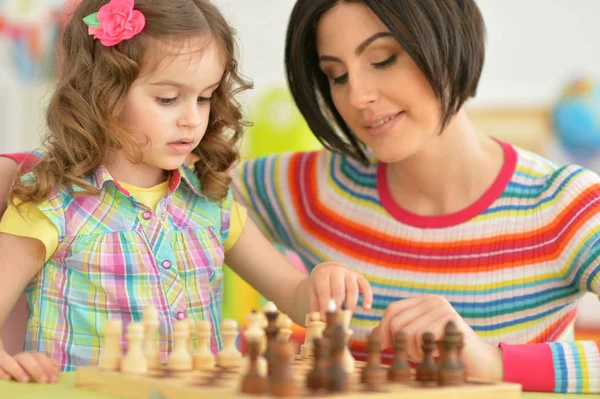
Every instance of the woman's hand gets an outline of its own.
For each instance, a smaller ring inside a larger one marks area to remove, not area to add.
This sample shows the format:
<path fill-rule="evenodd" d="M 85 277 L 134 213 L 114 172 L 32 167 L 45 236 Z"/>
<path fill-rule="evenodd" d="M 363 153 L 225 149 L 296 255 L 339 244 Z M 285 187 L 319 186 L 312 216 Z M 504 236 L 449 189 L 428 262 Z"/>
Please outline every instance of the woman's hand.
<path fill-rule="evenodd" d="M 379 334 L 383 348 L 391 347 L 392 343 L 392 338 L 396 332 L 402 331 L 407 335 L 408 347 L 407 352 L 410 360 L 419 363 L 423 357 L 421 346 L 423 333 L 430 332 L 435 336 L 436 341 L 442 338 L 446 324 L 452 320 L 463 334 L 464 344 L 462 351 L 462 361 L 466 368 L 466 372 L 469 377 L 499 381 L 503 379 L 503 362 L 500 348 L 483 341 L 464 320 L 444 297 L 437 295 L 424 295 L 394 302 L 389 305 L 384 313 L 379 326 L 373 330 Z M 434 356 L 439 355 L 435 350 Z"/>

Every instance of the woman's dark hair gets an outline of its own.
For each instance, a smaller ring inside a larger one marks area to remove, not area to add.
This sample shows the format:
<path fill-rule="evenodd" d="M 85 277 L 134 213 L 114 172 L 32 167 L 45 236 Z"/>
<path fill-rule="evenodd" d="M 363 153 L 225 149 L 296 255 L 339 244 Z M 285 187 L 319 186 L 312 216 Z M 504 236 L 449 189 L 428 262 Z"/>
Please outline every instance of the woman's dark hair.
<path fill-rule="evenodd" d="M 316 31 L 322 15 L 339 3 L 362 3 L 369 7 L 385 25 L 426 77 L 441 105 L 441 131 L 458 111 L 469 97 L 475 96 L 484 62 L 485 50 L 485 27 L 481 13 L 474 0 L 297 0 L 289 21 L 286 40 L 285 63 L 288 82 L 295 101 L 315 136 L 330 150 L 346 154 L 366 163 L 367 159 L 363 146 L 347 125 L 333 104 L 327 77 L 320 69 L 316 43 Z"/>

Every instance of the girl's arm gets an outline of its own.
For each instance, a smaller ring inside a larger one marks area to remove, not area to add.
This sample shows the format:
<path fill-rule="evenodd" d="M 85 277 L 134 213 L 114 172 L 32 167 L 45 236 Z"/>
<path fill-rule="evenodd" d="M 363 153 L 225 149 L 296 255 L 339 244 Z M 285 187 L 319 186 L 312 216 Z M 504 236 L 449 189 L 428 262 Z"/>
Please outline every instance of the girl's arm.
<path fill-rule="evenodd" d="M 309 277 L 291 264 L 261 233 L 251 219 L 248 219 L 239 238 L 233 247 L 226 253 L 225 260 L 229 267 L 264 296 L 275 303 L 281 311 L 290 316 L 294 322 L 300 325 L 304 325 L 306 315 L 315 311 L 326 312 L 329 300 L 334 298 L 338 307 L 346 300 L 349 309 L 353 311 L 357 303 L 359 291 L 364 296 L 363 306 L 368 309 L 372 303 L 372 293 L 370 285 L 363 276 L 337 263 L 331 262 L 323 263 L 314 268 Z"/>
<path fill-rule="evenodd" d="M 0 156 L 0 220 L 6 209 L 9 192 L 13 182 L 17 174 L 18 170 L 18 165 L 16 161 L 11 158 L 5 157 Z"/>
<path fill-rule="evenodd" d="M 0 331 L 9 314 L 27 285 L 40 271 L 44 263 L 45 253 L 45 248 L 42 242 L 35 239 L 4 233 L 0 233 L 0 287 Z M 32 378 L 38 382 L 52 382 L 57 380 L 60 366 L 57 362 L 40 353 L 22 353 L 12 357 L 5 352 L 0 340 L 0 379 L 13 378 L 22 382 L 27 382 Z"/>
<path fill-rule="evenodd" d="M 23 171 L 29 171 L 39 159 L 34 153 L 19 153 L 15 154 L 0 154 L 0 220 L 6 209 L 8 196 L 13 182 L 18 172 L 20 166 Z"/>

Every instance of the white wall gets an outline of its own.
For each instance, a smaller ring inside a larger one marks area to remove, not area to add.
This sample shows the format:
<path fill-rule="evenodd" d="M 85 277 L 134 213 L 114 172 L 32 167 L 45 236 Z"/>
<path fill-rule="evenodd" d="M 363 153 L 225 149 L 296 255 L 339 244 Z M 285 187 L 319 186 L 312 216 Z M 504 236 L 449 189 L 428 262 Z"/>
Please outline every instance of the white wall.
<path fill-rule="evenodd" d="M 600 0 L 478 0 L 488 28 L 487 57 L 478 97 L 473 103 L 479 105 L 502 104 L 544 104 L 552 102 L 567 78 L 579 73 L 590 74 L 600 79 Z M 294 0 L 215 0 L 238 31 L 243 52 L 243 71 L 256 82 L 256 93 L 272 84 L 284 84 L 283 59 L 285 28 Z"/>

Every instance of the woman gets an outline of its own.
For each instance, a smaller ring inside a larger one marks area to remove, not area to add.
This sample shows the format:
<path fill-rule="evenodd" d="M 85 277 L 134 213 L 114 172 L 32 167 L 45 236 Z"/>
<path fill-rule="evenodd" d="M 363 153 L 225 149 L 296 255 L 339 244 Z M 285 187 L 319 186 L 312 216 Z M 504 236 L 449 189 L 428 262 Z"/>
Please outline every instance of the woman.
<path fill-rule="evenodd" d="M 448 321 L 455 321 L 465 334 L 463 357 L 469 376 L 520 382 L 526 390 L 589 392 L 600 389 L 598 344 L 591 342 L 572 342 L 577 302 L 586 291 L 600 292 L 600 271 L 597 241 L 600 236 L 600 179 L 593 173 L 576 166 L 558 168 L 549 161 L 478 132 L 464 110 L 464 102 L 475 95 L 484 60 L 484 22 L 474 0 L 374 1 L 313 0 L 296 2 L 289 24 L 285 51 L 288 81 L 297 105 L 314 133 L 329 150 L 269 157 L 247 162 L 237 169 L 237 198 L 255 213 L 255 218 L 271 238 L 297 251 L 309 266 L 327 259 L 339 260 L 367 277 L 374 289 L 374 305 L 371 311 L 356 310 L 352 324 L 355 353 L 364 353 L 364 342 L 371 329 L 378 329 L 383 345 L 389 348 L 393 332 L 404 331 L 409 337 L 409 356 L 417 362 L 423 357 L 418 344 L 422 333 L 431 330 L 439 340 Z M 339 281 L 331 289 L 343 286 Z"/>

